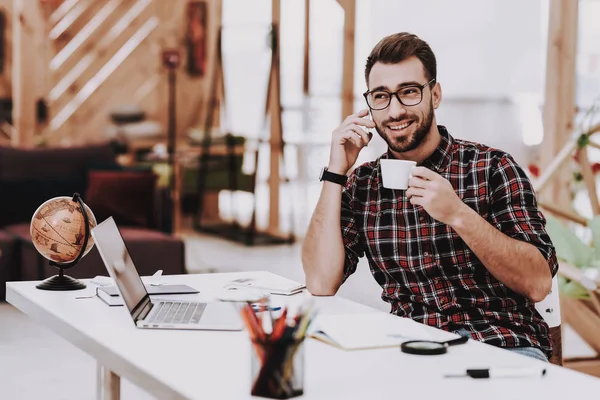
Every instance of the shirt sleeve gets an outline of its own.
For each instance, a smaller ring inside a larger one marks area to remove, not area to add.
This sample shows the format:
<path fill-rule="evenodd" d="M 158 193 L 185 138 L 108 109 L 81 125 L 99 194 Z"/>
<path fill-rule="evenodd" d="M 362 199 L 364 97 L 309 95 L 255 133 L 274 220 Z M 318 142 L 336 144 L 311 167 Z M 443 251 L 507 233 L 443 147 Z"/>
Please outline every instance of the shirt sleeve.
<path fill-rule="evenodd" d="M 360 238 L 360 234 L 357 225 L 357 219 L 353 207 L 355 199 L 353 195 L 356 183 L 355 175 L 352 175 L 342 191 L 341 218 L 341 225 L 342 237 L 345 250 L 344 281 L 355 272 L 358 263 L 358 259 L 364 255 L 364 248 L 361 243 Z"/>
<path fill-rule="evenodd" d="M 558 264 L 555 249 L 545 228 L 546 220 L 538 207 L 535 192 L 529 178 L 519 165 L 508 155 L 503 155 L 497 167 L 493 172 L 490 179 L 492 192 L 491 197 L 491 218 L 496 227 L 505 234 L 510 237 L 530 243 L 537 247 L 546 260 L 553 276 L 555 275 L 558 269 Z"/>

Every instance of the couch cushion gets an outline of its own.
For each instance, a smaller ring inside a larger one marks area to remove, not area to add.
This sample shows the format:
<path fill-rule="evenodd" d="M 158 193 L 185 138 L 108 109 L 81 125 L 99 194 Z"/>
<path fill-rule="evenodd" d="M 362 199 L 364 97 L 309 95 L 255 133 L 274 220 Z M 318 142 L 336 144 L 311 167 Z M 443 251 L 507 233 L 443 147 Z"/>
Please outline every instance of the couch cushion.
<path fill-rule="evenodd" d="M 112 216 L 120 227 L 128 226 L 149 227 L 153 226 L 154 199 L 157 175 L 152 172 L 112 171 L 90 171 L 87 178 L 88 185 L 84 198 L 99 223 Z"/>
<path fill-rule="evenodd" d="M 109 142 L 101 145 L 93 145 L 82 147 L 29 149 L 5 147 L 0 147 L 0 204 L 0 226 L 29 222 L 37 208 L 48 199 L 59 196 L 71 196 L 76 192 L 84 194 L 86 186 L 87 170 L 97 165 L 107 165 L 116 163 L 113 147 Z"/>
<path fill-rule="evenodd" d="M 73 177 L 85 179 L 86 170 L 95 165 L 116 164 L 114 146 L 110 143 L 92 145 L 76 147 L 54 148 L 26 148 L 0 147 L 0 180 L 24 180 L 39 179 L 37 180 Z"/>

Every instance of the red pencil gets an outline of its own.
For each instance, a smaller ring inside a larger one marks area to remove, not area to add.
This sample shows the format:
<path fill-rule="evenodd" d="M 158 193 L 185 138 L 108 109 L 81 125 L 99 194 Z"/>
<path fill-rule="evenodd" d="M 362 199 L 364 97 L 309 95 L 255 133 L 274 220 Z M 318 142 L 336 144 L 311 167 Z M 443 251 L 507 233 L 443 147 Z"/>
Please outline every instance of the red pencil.
<path fill-rule="evenodd" d="M 286 306 L 283 311 L 281 315 L 277 320 L 274 325 L 271 337 L 273 341 L 279 340 L 282 337 L 285 330 L 287 324 L 286 323 L 287 312 L 288 310 Z"/>

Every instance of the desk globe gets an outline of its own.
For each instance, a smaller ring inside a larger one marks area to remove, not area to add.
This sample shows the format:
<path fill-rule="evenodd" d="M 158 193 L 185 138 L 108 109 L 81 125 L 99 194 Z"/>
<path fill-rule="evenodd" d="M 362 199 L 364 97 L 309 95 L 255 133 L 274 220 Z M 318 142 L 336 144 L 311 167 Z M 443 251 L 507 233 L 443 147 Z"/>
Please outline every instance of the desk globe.
<path fill-rule="evenodd" d="M 89 207 L 85 204 L 76 192 L 72 197 L 64 196 L 52 198 L 40 205 L 33 215 L 30 227 L 30 233 L 34 247 L 42 256 L 49 260 L 51 265 L 59 268 L 59 274 L 49 278 L 40 283 L 37 288 L 47 290 L 77 290 L 87 287 L 82 282 L 64 274 L 63 270 L 75 266 L 80 259 L 90 251 L 94 244 L 90 235 L 91 229 L 97 225 L 96 219 Z"/>

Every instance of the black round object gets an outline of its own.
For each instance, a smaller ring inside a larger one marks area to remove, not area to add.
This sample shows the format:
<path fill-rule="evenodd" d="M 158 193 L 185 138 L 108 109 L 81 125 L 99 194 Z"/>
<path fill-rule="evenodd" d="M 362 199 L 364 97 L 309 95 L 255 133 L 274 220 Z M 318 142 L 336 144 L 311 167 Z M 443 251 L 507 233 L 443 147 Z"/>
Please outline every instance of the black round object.
<path fill-rule="evenodd" d="M 411 354 L 426 355 L 436 355 L 445 354 L 449 346 L 457 345 L 466 343 L 469 339 L 468 337 L 459 337 L 459 338 L 443 342 L 420 340 L 408 341 L 401 344 L 401 351 L 405 353 Z"/>
<path fill-rule="evenodd" d="M 42 282 L 35 287 L 43 290 L 62 291 L 77 290 L 85 289 L 86 285 L 82 282 L 78 280 L 67 275 L 62 274 L 62 270 L 60 270 L 61 273 L 46 279 Z"/>
<path fill-rule="evenodd" d="M 446 354 L 448 346 L 442 343 L 437 342 L 425 341 L 409 341 L 401 344 L 401 351 L 405 353 L 411 354 L 426 355 L 433 355 Z"/>

